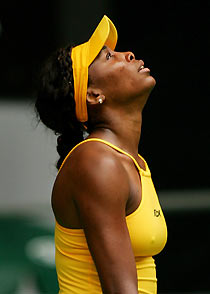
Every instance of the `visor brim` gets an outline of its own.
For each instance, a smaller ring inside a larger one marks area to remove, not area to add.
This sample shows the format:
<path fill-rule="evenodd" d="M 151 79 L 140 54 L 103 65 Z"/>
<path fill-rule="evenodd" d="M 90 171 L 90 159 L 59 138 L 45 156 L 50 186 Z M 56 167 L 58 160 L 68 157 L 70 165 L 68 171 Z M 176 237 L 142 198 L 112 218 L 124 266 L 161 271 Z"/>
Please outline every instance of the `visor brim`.
<path fill-rule="evenodd" d="M 110 19 L 109 19 L 105 14 L 87 43 L 88 47 L 89 47 L 88 62 L 88 66 L 92 63 L 103 47 L 104 46 L 106 46 L 113 50 L 115 49 L 117 42 L 118 34 L 117 36 L 117 31 L 114 25 Z"/>

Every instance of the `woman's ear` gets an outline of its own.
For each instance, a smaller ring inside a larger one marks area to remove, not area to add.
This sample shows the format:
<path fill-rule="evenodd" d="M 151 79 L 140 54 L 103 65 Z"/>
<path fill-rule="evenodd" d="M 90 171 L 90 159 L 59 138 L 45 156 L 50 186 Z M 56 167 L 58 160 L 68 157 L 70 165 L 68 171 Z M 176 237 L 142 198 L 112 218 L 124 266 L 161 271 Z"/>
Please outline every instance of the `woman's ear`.
<path fill-rule="evenodd" d="M 105 101 L 105 96 L 100 92 L 102 91 L 98 89 L 94 89 L 88 88 L 87 93 L 87 103 L 92 105 L 101 104 Z"/>

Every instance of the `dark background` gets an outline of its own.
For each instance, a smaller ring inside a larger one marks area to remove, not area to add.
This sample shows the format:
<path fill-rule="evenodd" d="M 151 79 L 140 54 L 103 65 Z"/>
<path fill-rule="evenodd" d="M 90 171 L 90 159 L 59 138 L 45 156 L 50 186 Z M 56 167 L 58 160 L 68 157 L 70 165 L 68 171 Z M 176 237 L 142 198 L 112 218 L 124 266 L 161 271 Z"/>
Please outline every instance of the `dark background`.
<path fill-rule="evenodd" d="M 168 1 L 138 1 L 134 3 L 130 1 L 57 1 L 1 1 L 0 8 L 1 34 L 0 39 L 0 97 L 9 100 L 34 100 L 36 87 L 36 76 L 43 61 L 52 51 L 71 42 L 77 43 L 86 41 L 104 14 L 111 18 L 117 28 L 119 39 L 116 50 L 121 51 L 133 51 L 138 59 L 142 59 L 150 69 L 157 82 L 143 113 L 143 124 L 141 141 L 139 147 L 139 151 L 146 159 L 152 172 L 153 180 L 158 191 L 176 191 L 188 189 L 197 190 L 204 190 L 210 188 L 209 173 L 210 159 L 210 122 L 209 118 L 210 104 L 209 89 L 210 1 L 192 1 L 188 0 Z M 209 210 L 204 212 L 199 210 L 192 212 L 165 212 L 169 231 L 169 237 L 166 250 L 157 258 L 160 279 L 159 288 L 161 292 L 173 291 L 209 291 L 208 270 L 204 271 L 209 259 Z"/>

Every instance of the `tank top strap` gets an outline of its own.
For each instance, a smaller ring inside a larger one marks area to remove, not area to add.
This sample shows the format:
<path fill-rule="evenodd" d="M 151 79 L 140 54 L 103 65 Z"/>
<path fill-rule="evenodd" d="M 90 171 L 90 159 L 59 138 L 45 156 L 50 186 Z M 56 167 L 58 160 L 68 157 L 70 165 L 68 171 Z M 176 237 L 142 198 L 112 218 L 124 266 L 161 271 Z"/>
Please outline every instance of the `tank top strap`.
<path fill-rule="evenodd" d="M 87 142 L 91 142 L 95 141 L 96 142 L 100 142 L 105 144 L 109 146 L 119 152 L 129 157 L 134 163 L 139 172 L 143 171 L 140 167 L 138 163 L 134 157 L 125 151 L 116 146 L 109 142 L 99 138 L 89 138 L 91 139 L 86 139 L 82 141 L 72 148 L 65 158 L 60 167 L 58 171 L 58 173 L 59 173 L 65 162 L 72 152 L 78 147 L 83 144 Z M 145 164 L 147 163 L 144 160 Z M 141 158 L 143 159 L 142 156 Z"/>

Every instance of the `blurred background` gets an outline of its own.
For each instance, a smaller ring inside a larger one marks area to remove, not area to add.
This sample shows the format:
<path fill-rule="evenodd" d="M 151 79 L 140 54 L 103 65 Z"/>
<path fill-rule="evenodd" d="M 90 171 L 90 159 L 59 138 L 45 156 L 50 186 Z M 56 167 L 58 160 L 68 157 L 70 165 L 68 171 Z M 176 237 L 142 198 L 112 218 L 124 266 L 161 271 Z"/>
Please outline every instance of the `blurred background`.
<path fill-rule="evenodd" d="M 51 190 L 57 173 L 55 166 L 58 156 L 56 152 L 56 136 L 41 124 L 37 125 L 33 106 L 36 96 L 36 78 L 43 61 L 56 49 L 71 43 L 75 44 L 86 41 L 104 14 L 111 18 L 118 30 L 119 39 L 116 51 L 133 51 L 138 59 L 143 59 L 157 82 L 143 113 L 143 126 L 139 152 L 147 161 L 151 169 L 153 180 L 163 208 L 168 227 L 168 241 L 164 250 L 156 257 L 158 284 L 158 294 L 195 293 L 199 294 L 210 293 L 209 268 L 210 252 L 210 126 L 209 115 L 210 105 L 209 98 L 210 1 L 178 0 L 124 2 L 117 0 L 85 1 L 79 0 L 13 1 L 0 2 L 0 140 L 1 144 L 0 161 L 0 183 L 1 187 L 0 198 L 0 294 L 53 294 L 58 292 L 54 260 L 54 244 L 53 239 L 54 221 L 50 205 Z"/>

